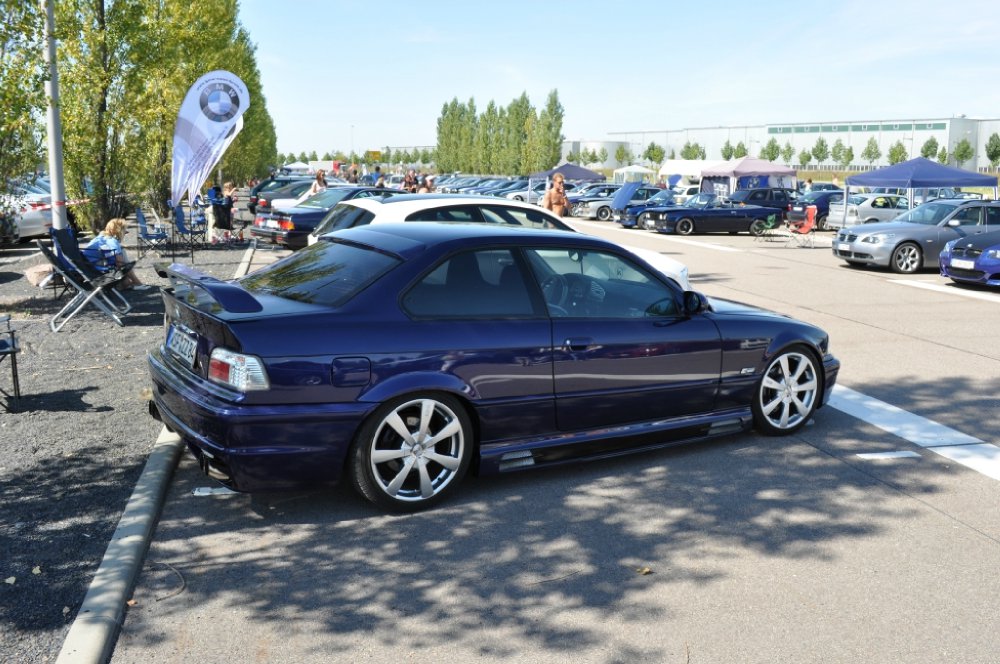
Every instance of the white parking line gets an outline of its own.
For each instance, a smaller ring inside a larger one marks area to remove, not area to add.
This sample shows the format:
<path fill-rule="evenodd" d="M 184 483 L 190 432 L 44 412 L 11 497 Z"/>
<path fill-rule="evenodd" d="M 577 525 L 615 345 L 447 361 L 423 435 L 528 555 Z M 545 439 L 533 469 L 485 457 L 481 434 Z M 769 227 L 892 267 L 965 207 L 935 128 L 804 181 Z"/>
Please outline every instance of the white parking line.
<path fill-rule="evenodd" d="M 843 386 L 837 384 L 829 400 L 830 406 L 877 427 L 887 432 L 938 454 L 996 480 L 1000 480 L 1000 447 L 978 439 Z"/>
<path fill-rule="evenodd" d="M 889 283 L 897 284 L 954 295 L 996 303 L 1000 303 L 1000 295 L 996 294 L 977 291 L 954 286 L 950 286 L 922 281 L 914 281 L 890 279 Z"/>
<path fill-rule="evenodd" d="M 639 230 L 619 228 L 614 226 L 609 226 L 605 223 L 580 220 L 573 220 L 574 222 L 597 228 L 601 228 L 616 232 L 631 235 L 634 239 L 637 233 L 659 238 L 668 241 L 711 249 L 726 252 L 733 252 L 740 253 L 745 251 L 741 249 L 697 240 L 677 237 L 672 235 L 658 233 L 654 234 Z M 626 243 L 620 243 L 624 246 L 628 246 Z"/>

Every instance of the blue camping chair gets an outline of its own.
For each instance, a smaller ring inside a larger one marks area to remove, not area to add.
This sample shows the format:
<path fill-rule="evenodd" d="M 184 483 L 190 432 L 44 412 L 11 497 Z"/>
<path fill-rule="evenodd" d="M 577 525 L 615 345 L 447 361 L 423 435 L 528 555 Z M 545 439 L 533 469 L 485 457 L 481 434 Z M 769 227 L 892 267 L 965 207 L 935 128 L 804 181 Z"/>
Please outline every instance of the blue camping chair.
<path fill-rule="evenodd" d="M 148 225 L 144 214 L 141 208 L 137 206 L 136 211 L 136 218 L 138 229 L 136 245 L 137 257 L 141 259 L 144 254 L 149 251 L 153 251 L 157 252 L 168 247 L 170 242 L 170 237 L 168 232 L 160 226 L 151 231 Z"/>
<path fill-rule="evenodd" d="M 194 249 L 204 244 L 205 240 L 206 231 L 205 227 L 189 226 L 186 220 L 183 208 L 180 204 L 173 207 L 174 216 L 175 230 L 176 238 L 186 246 L 190 251 L 193 262 L 194 258 Z"/>

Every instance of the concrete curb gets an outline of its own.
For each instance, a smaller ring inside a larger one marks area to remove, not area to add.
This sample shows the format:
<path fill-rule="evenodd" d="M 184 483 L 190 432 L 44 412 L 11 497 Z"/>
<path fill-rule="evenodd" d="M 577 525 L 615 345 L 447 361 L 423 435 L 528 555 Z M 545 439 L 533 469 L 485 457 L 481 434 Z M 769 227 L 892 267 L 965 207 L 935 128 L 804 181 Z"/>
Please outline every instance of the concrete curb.
<path fill-rule="evenodd" d="M 251 265 L 255 250 L 253 241 L 245 252 L 243 257 L 234 274 L 234 278 L 239 278 L 246 275 L 249 271 Z"/>
<path fill-rule="evenodd" d="M 123 620 L 126 604 L 137 578 L 163 504 L 167 488 L 183 448 L 182 440 L 164 427 L 155 443 L 133 493 L 128 502 L 114 534 L 56 661 L 57 664 L 102 664 L 109 659 Z"/>

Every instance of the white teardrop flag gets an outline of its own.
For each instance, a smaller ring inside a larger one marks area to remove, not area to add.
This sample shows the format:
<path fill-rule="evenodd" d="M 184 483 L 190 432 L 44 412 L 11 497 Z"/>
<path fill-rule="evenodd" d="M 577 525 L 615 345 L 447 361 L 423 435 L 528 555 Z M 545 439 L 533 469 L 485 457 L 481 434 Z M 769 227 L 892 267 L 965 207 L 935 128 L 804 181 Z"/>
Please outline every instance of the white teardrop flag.
<path fill-rule="evenodd" d="M 171 194 L 171 205 L 181 204 L 184 194 L 193 197 L 243 126 L 242 115 L 249 106 L 250 98 L 246 87 L 240 78 L 228 71 L 218 70 L 203 75 L 190 88 L 181 105 L 175 127 L 172 159 Z"/>

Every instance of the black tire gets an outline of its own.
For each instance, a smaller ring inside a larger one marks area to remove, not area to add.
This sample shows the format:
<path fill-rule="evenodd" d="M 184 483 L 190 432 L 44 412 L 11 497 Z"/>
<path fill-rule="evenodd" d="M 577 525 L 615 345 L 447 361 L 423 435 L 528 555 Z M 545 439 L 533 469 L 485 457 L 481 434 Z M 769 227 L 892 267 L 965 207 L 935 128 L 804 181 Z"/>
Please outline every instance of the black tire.
<path fill-rule="evenodd" d="M 519 195 L 516 195 L 512 197 L 512 200 L 519 201 L 523 202 L 523 197 Z"/>
<path fill-rule="evenodd" d="M 817 230 L 822 231 L 826 231 L 831 229 L 827 225 L 828 215 L 822 215 L 817 218 L 816 226 Z"/>
<path fill-rule="evenodd" d="M 439 393 L 419 393 L 392 399 L 383 404 L 366 420 L 352 446 L 349 458 L 352 483 L 361 495 L 378 506 L 397 512 L 412 512 L 427 508 L 441 501 L 454 490 L 467 472 L 472 456 L 474 443 L 470 418 L 461 403 L 454 397 Z M 401 433 L 401 429 L 407 433 L 408 439 Z M 427 441 L 436 439 L 430 446 Z"/>
<path fill-rule="evenodd" d="M 922 268 L 922 254 L 920 248 L 917 244 L 910 242 L 903 242 L 893 250 L 890 260 L 890 266 L 893 272 L 903 274 L 911 274 L 916 272 Z"/>
<path fill-rule="evenodd" d="M 803 346 L 793 346 L 782 351 L 772 360 L 755 388 L 752 409 L 755 428 L 763 434 L 774 436 L 791 434 L 803 427 L 813 414 L 821 396 L 822 386 L 821 367 L 811 352 Z"/>
<path fill-rule="evenodd" d="M 751 223 L 749 229 L 749 233 L 754 236 L 759 237 L 763 235 L 766 229 L 766 221 L 758 219 Z"/>
<path fill-rule="evenodd" d="M 683 218 L 678 220 L 675 226 L 675 232 L 680 235 L 690 235 L 694 230 L 694 224 L 692 220 L 688 218 Z"/>
<path fill-rule="evenodd" d="M 603 206 L 598 209 L 596 214 L 596 218 L 601 221 L 608 221 L 612 215 L 612 211 L 610 207 L 606 206 Z"/>
<path fill-rule="evenodd" d="M 651 228 L 648 223 L 650 215 L 647 213 L 642 213 L 638 215 L 636 223 L 636 229 L 647 230 Z M 655 228 L 655 224 L 651 227 Z"/>

